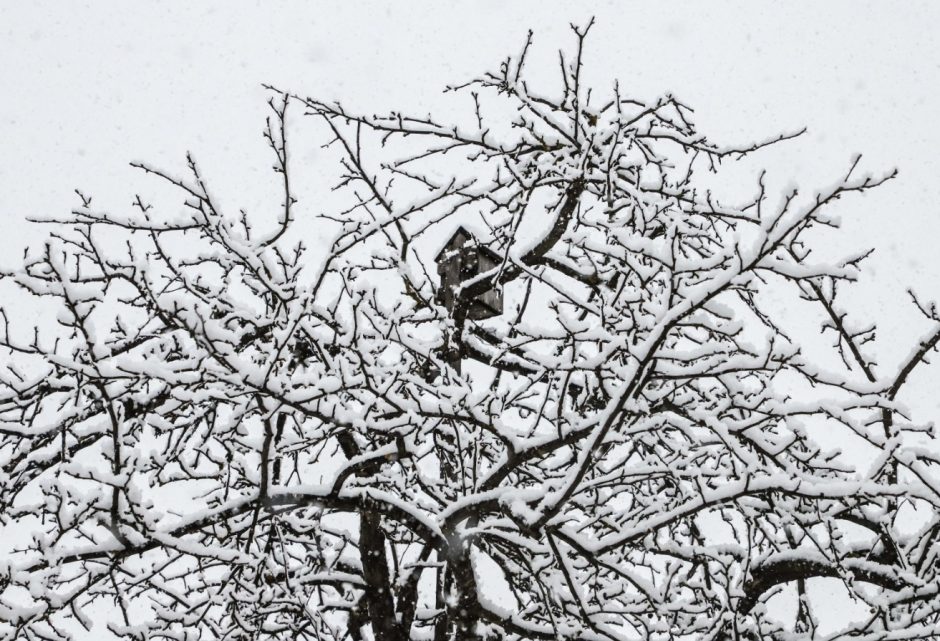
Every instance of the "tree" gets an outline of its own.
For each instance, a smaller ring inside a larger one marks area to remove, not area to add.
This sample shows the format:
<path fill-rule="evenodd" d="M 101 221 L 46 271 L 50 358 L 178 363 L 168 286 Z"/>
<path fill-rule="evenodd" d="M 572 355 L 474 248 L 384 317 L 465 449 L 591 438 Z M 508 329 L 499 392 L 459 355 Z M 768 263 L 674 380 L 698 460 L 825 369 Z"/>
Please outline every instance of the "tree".
<path fill-rule="evenodd" d="M 5 638 L 76 639 L 105 617 L 112 634 L 128 639 L 472 639 L 744 639 L 817 634 L 811 579 L 834 576 L 871 611 L 843 632 L 853 638 L 923 638 L 938 634 L 938 481 L 930 442 L 905 416 L 897 395 L 940 340 L 940 320 L 934 307 L 917 303 L 932 325 L 895 376 L 879 376 L 865 350 L 875 328 L 853 326 L 836 295 L 859 274 L 866 252 L 843 259 L 823 255 L 838 225 L 829 213 L 837 200 L 873 189 L 895 175 L 864 175 L 857 157 L 834 185 L 806 199 L 792 190 L 774 207 L 759 176 L 757 194 L 739 206 L 726 199 L 728 167 L 798 133 L 732 148 L 715 145 L 697 131 L 689 108 L 670 95 L 650 104 L 625 97 L 617 84 L 604 99 L 581 84 L 582 49 L 589 27 L 576 28 L 573 54 L 560 54 L 561 90 L 542 93 L 525 80 L 531 33 L 520 53 L 473 82 L 450 89 L 473 98 L 470 121 L 454 125 L 401 113 L 366 116 L 336 103 L 273 89 L 266 132 L 283 195 L 274 224 L 223 211 L 192 156 L 185 177 L 137 164 L 183 199 L 185 216 L 167 202 L 137 196 L 131 213 L 100 212 L 86 195 L 71 213 L 9 278 L 56 319 L 23 328 L 4 319 L 0 457 L 3 524 L 7 533 L 33 532 L 0 567 L 0 612 Z M 300 109 L 328 136 L 347 209 L 323 215 L 339 232 L 325 254 L 300 242 L 287 112 Z M 814 306 L 842 364 L 800 347 L 805 327 L 787 328 L 770 293 L 789 289 Z M 466 247 L 496 257 L 493 267 L 463 271 L 455 288 L 442 293 L 432 258 L 460 223 L 475 236 Z M 873 464 L 821 447 L 818 434 L 840 430 L 878 456 Z M 494 291 L 502 296 L 502 312 L 485 318 L 471 313 L 473 301 Z M 916 509 L 926 524 L 913 532 L 902 523 L 904 509 Z M 780 605 L 788 589 L 798 597 L 796 607 Z"/>

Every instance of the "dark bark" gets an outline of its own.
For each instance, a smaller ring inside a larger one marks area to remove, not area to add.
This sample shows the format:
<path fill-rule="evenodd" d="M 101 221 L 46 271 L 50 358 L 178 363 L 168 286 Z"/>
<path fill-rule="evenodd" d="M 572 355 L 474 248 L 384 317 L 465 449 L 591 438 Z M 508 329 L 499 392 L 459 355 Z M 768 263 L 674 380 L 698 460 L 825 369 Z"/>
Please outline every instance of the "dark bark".
<path fill-rule="evenodd" d="M 882 570 L 876 569 L 873 565 L 857 566 L 847 563 L 841 566 L 820 560 L 794 558 L 765 562 L 751 569 L 751 578 L 743 587 L 744 596 L 737 603 L 737 614 L 747 614 L 754 608 L 763 594 L 773 587 L 788 582 L 823 577 L 840 577 L 848 575 L 859 581 L 870 583 L 891 590 L 899 590 L 907 585 L 897 577 L 892 568 L 886 567 Z"/>
<path fill-rule="evenodd" d="M 382 528 L 381 513 L 366 507 L 360 511 L 359 546 L 363 577 L 367 586 L 364 596 L 371 626 L 376 641 L 400 641 L 404 638 L 401 627 L 396 616 L 394 600 L 391 589 L 391 582 L 386 547 L 386 538 Z M 340 446 L 347 458 L 351 459 L 360 454 L 360 449 L 350 433 L 345 433 L 339 437 Z"/>

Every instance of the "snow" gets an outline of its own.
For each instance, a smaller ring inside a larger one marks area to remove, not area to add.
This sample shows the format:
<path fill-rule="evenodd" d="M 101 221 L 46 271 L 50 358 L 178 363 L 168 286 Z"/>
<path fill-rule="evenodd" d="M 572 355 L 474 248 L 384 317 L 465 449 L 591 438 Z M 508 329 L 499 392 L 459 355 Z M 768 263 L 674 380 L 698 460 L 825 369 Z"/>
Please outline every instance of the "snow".
<path fill-rule="evenodd" d="M 0 85 L 18 89 L 0 108 L 0 135 L 14 152 L 0 159 L 0 208 L 11 220 L 44 219 L 44 225 L 16 225 L 3 237 L 5 330 L 0 375 L 0 538 L 0 622 L 20 621 L 41 638 L 98 636 L 192 638 L 192 634 L 286 636 L 303 621 L 310 638 L 342 638 L 369 574 L 384 559 L 398 609 L 412 569 L 421 568 L 411 638 L 433 638 L 433 617 L 455 617 L 459 590 L 436 603 L 441 574 L 468 563 L 481 616 L 473 626 L 481 637 L 606 639 L 712 638 L 732 624 L 794 636 L 795 602 L 809 604 L 817 637 L 897 638 L 934 635 L 938 598 L 930 562 L 940 500 L 936 435 L 924 429 L 934 412 L 931 363 L 918 364 L 896 400 L 891 385 L 937 320 L 908 302 L 907 287 L 929 299 L 937 261 L 927 203 L 936 202 L 936 42 L 923 34 L 937 8 L 740 6 L 598 7 L 578 78 L 595 89 L 546 109 L 576 74 L 558 79 L 558 45 L 572 64 L 570 23 L 587 25 L 585 8 L 563 5 L 394 6 L 242 6 L 65 8 L 41 3 L 0 9 L 6 35 Z M 458 224 L 508 253 L 505 314 L 467 327 L 481 360 L 452 368 L 442 351 L 459 327 L 435 302 L 434 254 Z M 853 540 L 847 514 L 884 528 L 901 551 L 903 591 L 809 578 L 804 596 L 769 592 L 753 615 L 732 612 L 758 562 L 813 558 L 864 572 L 888 567 Z M 314 100 L 288 102 L 290 194 L 259 133 L 266 110 L 262 81 Z M 552 223 L 563 186 L 583 176 L 593 181 L 546 265 L 521 265 Z M 878 323 L 879 334 L 854 334 L 877 375 L 865 378 L 807 283 L 838 297 L 849 329 Z M 728 145 L 797 130 L 807 122 L 810 133 L 743 158 Z M 892 628 L 871 632 L 860 604 L 887 610 Z M 602 110 L 615 78 L 617 95 L 644 100 Z M 437 94 L 488 69 L 496 73 L 465 89 Z M 523 70 L 521 43 L 529 26 L 536 31 Z M 149 159 L 144 172 L 119 169 L 137 155 Z M 900 163 L 902 177 L 868 191 Z M 856 265 L 870 244 L 885 249 Z M 765 197 L 748 205 L 756 183 Z M 19 264 L 24 244 L 38 248 Z M 882 411 L 896 418 L 887 434 Z M 403 124 L 411 135 L 385 134 Z"/>

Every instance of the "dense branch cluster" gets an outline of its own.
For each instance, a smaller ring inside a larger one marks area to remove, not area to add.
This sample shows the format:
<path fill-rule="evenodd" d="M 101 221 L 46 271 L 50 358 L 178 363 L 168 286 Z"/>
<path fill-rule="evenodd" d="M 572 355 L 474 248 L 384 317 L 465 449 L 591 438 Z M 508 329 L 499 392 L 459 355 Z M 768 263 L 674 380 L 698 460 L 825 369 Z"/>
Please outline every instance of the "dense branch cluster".
<path fill-rule="evenodd" d="M 836 298 L 841 286 L 856 278 L 863 255 L 818 262 L 812 247 L 838 226 L 829 212 L 836 200 L 872 189 L 894 175 L 863 175 L 857 159 L 835 185 L 807 199 L 794 190 L 774 205 L 759 179 L 757 195 L 738 205 L 711 189 L 726 166 L 790 135 L 740 147 L 715 146 L 695 129 L 689 108 L 670 95 L 651 104 L 624 97 L 618 87 L 602 99 L 582 85 L 582 46 L 588 29 L 576 29 L 573 56 L 561 55 L 559 91 L 540 93 L 525 80 L 530 41 L 498 70 L 452 90 L 472 98 L 471 121 L 454 127 L 429 116 L 366 115 L 325 100 L 274 90 L 267 130 L 283 197 L 274 226 L 222 210 L 193 158 L 184 177 L 139 165 L 182 197 L 185 214 L 139 197 L 127 214 L 98 211 L 88 196 L 8 278 L 55 316 L 30 328 L 3 318 L 0 387 L 0 508 L 5 536 L 19 536 L 0 568 L 0 629 L 4 638 L 79 639 L 98 620 L 127 639 L 523 639 L 743 639 L 817 635 L 811 581 L 838 579 L 868 614 L 844 628 L 841 639 L 922 638 L 939 633 L 937 571 L 940 493 L 936 447 L 907 420 L 896 397 L 940 340 L 937 310 L 921 305 L 932 326 L 894 375 L 879 376 L 865 349 L 875 330 L 855 327 Z M 324 132 L 343 176 L 336 188 L 348 207 L 323 215 L 338 235 L 321 260 L 298 239 L 304 225 L 294 193 L 286 123 L 289 110 Z M 432 258 L 459 223 L 500 257 L 499 266 L 461 281 L 450 310 L 442 305 Z M 784 327 L 769 291 L 792 291 L 815 309 L 841 366 L 801 349 L 799 334 L 821 326 Z M 503 291 L 504 313 L 482 321 L 467 316 L 468 301 L 495 287 Z M 819 433 L 842 431 L 857 453 L 833 452 L 820 444 Z M 903 509 L 916 511 L 923 524 L 911 530 L 900 523 Z"/>

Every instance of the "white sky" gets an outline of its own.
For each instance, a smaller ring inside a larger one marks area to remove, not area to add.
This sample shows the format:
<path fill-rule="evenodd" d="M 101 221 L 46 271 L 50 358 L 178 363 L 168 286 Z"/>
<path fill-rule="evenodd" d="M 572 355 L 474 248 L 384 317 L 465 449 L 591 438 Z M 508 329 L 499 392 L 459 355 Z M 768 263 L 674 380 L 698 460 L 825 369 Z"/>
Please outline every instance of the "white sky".
<path fill-rule="evenodd" d="M 26 243 L 39 241 L 47 230 L 23 223 L 26 216 L 62 215 L 77 203 L 74 187 L 94 195 L 96 205 L 126 211 L 135 192 L 145 193 L 154 184 L 126 164 L 141 159 L 164 168 L 181 169 L 185 151 L 192 150 L 227 203 L 252 210 L 277 207 L 278 195 L 270 190 L 270 155 L 260 134 L 266 109 L 263 82 L 323 98 L 336 98 L 368 112 L 392 108 L 424 114 L 438 105 L 444 85 L 468 80 L 518 50 L 529 27 L 536 31 L 532 65 L 555 64 L 555 49 L 572 44 L 568 23 L 597 18 L 586 52 L 586 73 L 603 90 L 616 78 L 625 92 L 647 100 L 670 91 L 695 108 L 699 127 L 719 142 L 742 142 L 808 126 L 808 135 L 766 158 L 772 179 L 808 190 L 829 185 L 845 171 L 854 153 L 865 153 L 863 167 L 874 171 L 899 167 L 901 177 L 871 195 L 840 208 L 853 245 L 879 247 L 856 303 L 864 318 L 879 319 L 896 360 L 909 350 L 912 315 L 904 287 L 912 284 L 925 299 L 938 299 L 940 170 L 940 38 L 940 3 L 842 2 L 689 2 L 655 3 L 623 2 L 398 2 L 258 2 L 136 3 L 4 2 L 0 6 L 0 215 L 6 226 L 0 237 L 0 265 L 13 266 Z M 317 191 L 327 189 L 318 147 L 294 149 L 296 181 L 307 184 L 303 207 L 317 213 Z"/>

